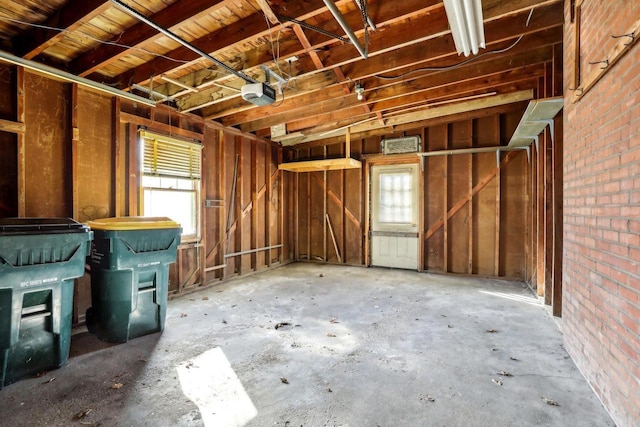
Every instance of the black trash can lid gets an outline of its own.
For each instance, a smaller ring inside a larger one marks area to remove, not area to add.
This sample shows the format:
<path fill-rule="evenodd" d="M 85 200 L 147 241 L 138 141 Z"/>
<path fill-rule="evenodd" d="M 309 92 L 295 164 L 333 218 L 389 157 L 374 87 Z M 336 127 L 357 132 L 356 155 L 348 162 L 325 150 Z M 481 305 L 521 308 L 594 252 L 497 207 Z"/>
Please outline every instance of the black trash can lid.
<path fill-rule="evenodd" d="M 70 233 L 85 233 L 90 231 L 89 227 L 70 218 L 0 218 L 0 236 L 13 235 L 55 234 Z"/>

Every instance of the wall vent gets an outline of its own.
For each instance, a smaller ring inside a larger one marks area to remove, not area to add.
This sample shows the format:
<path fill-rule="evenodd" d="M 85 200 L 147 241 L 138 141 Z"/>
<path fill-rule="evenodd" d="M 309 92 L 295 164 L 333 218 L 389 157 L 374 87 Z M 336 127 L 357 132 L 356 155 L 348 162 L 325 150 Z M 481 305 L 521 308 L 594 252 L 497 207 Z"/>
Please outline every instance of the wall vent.
<path fill-rule="evenodd" d="M 421 140 L 420 136 L 409 136 L 407 137 L 384 139 L 381 140 L 381 150 L 384 155 L 392 154 L 396 154 L 418 152 L 421 150 Z"/>

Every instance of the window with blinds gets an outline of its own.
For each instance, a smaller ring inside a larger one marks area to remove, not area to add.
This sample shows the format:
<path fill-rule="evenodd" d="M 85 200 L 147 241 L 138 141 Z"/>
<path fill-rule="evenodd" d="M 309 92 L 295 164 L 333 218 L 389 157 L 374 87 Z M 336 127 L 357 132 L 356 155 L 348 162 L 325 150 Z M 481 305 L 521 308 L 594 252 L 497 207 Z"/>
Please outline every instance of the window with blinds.
<path fill-rule="evenodd" d="M 152 176 L 196 179 L 200 179 L 201 173 L 201 154 L 202 146 L 197 143 L 184 141 L 169 137 L 148 132 L 149 131 L 140 131 L 140 137 L 143 142 L 143 174 Z"/>
<path fill-rule="evenodd" d="M 141 206 L 140 213 L 145 216 L 156 217 L 167 217 L 179 223 L 182 228 L 182 241 L 197 240 L 199 235 L 201 159 L 202 146 L 197 143 L 185 141 L 141 130 L 139 134 L 141 147 L 141 167 L 142 171 Z"/>

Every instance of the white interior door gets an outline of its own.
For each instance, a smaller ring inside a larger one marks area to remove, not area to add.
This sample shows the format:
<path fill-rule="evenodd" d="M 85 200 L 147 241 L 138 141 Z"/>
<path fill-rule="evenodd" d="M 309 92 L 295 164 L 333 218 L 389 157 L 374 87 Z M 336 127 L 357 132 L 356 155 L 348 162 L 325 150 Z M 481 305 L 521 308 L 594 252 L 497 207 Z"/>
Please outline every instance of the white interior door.
<path fill-rule="evenodd" d="M 418 270 L 418 203 L 419 176 L 418 163 L 408 165 L 384 166 L 372 166 L 371 172 L 371 265 Z"/>

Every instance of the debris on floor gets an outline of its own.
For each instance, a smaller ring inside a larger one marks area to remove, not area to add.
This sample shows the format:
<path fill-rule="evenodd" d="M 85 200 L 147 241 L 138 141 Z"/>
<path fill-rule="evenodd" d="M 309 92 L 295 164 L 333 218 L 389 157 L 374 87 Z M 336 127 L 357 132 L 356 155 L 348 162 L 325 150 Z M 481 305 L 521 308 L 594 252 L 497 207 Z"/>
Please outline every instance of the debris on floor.
<path fill-rule="evenodd" d="M 88 408 L 90 409 L 86 409 L 75 414 L 73 418 L 75 420 L 79 420 L 85 417 L 91 412 L 92 412 L 92 409 Z"/>
<path fill-rule="evenodd" d="M 206 300 L 205 301 L 210 299 L 206 296 L 205 295 L 202 299 L 202 300 Z"/>
<path fill-rule="evenodd" d="M 289 383 L 288 379 L 284 377 L 280 377 L 281 382 L 284 384 L 289 384 Z"/>
<path fill-rule="evenodd" d="M 485 331 L 488 333 L 496 333 L 499 331 L 497 330 L 492 328 Z"/>
<path fill-rule="evenodd" d="M 42 384 L 47 384 L 52 382 L 57 379 L 55 378 L 57 377 L 52 377 L 48 380 L 43 382 Z"/>
<path fill-rule="evenodd" d="M 328 337 L 336 337 L 336 335 L 332 333 L 328 333 L 327 336 Z"/>
<path fill-rule="evenodd" d="M 181 313 L 180 317 L 182 318 L 187 317 L 187 314 L 185 313 Z"/>
<path fill-rule="evenodd" d="M 276 324 L 274 328 L 276 329 L 276 330 L 284 327 L 291 326 L 291 323 L 287 322 L 281 322 L 277 324 Z"/>
<path fill-rule="evenodd" d="M 501 371 L 497 372 L 498 375 L 506 377 L 510 377 L 514 376 L 510 373 L 506 371 Z"/>
<path fill-rule="evenodd" d="M 543 402 L 549 405 L 554 406 L 559 406 L 561 405 L 557 402 L 551 399 L 547 398 L 543 396 L 542 395 L 541 399 Z"/>
<path fill-rule="evenodd" d="M 423 401 L 430 402 L 435 402 L 435 398 L 431 397 L 430 395 L 426 395 L 420 394 L 420 398 L 419 399 Z"/>
<path fill-rule="evenodd" d="M 330 321 L 330 323 L 335 323 L 333 324 L 338 323 L 340 322 L 336 319 L 338 318 L 332 318 Z"/>
<path fill-rule="evenodd" d="M 111 387 L 111 389 L 118 389 L 122 388 L 123 384 L 121 383 L 114 383 Z"/>
<path fill-rule="evenodd" d="M 503 385 L 503 382 L 501 380 L 493 379 L 492 377 L 492 383 L 493 381 L 496 385 L 501 386 Z"/>

